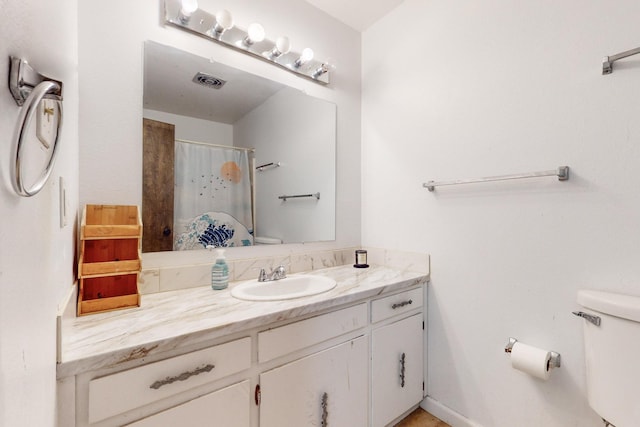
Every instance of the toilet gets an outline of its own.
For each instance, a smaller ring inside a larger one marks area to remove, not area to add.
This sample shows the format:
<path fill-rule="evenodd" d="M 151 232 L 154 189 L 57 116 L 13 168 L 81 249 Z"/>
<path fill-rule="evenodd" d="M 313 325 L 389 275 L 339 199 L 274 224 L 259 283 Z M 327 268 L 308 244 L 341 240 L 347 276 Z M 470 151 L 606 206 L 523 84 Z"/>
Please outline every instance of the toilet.
<path fill-rule="evenodd" d="M 589 404 L 607 425 L 618 427 L 640 427 L 640 297 L 607 292 L 588 290 L 580 290 L 576 301 L 586 310 L 573 313 L 583 318 L 583 324 L 586 366 L 587 391 Z"/>
<path fill-rule="evenodd" d="M 272 237 L 262 236 L 257 236 L 255 237 L 254 238 L 254 244 L 259 245 L 278 245 L 283 243 L 281 239 Z"/>

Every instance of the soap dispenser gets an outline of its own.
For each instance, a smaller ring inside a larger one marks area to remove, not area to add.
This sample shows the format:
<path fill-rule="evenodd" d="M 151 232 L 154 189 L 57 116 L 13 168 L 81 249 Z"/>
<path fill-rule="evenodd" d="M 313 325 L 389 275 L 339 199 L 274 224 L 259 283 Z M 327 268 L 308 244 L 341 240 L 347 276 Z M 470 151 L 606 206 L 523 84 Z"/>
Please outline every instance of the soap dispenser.
<path fill-rule="evenodd" d="M 228 287 L 229 270 L 225 258 L 224 253 L 224 249 L 219 248 L 215 250 L 216 252 L 216 259 L 211 269 L 211 286 L 213 290 L 222 290 Z M 212 250 L 215 248 L 209 244 L 206 249 Z"/>

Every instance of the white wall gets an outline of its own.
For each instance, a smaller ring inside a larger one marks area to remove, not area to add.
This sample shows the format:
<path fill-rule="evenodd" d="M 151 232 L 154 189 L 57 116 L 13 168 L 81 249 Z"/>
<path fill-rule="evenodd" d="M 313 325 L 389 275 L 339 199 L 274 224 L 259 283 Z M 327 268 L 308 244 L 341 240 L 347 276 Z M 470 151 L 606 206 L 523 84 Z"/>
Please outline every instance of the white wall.
<path fill-rule="evenodd" d="M 613 75 L 601 76 L 601 58 L 638 46 L 640 3 L 635 0 L 608 1 L 586 0 L 515 2 L 500 0 L 450 2 L 444 1 L 405 0 L 401 6 L 363 34 L 363 216 L 363 245 L 431 253 L 432 279 L 429 290 L 428 393 L 434 400 L 485 427 L 597 427 L 602 423 L 586 402 L 582 321 L 573 316 L 577 289 L 590 288 L 639 294 L 640 190 L 640 59 L 633 57 L 615 64 Z M 561 353 L 563 367 L 544 383 L 512 369 L 503 348 L 509 337 Z M 571 166 L 571 179 L 564 183 L 551 178 L 440 188 L 434 194 L 421 187 L 424 181 L 475 177 L 552 169 L 563 164 Z"/>
<path fill-rule="evenodd" d="M 0 173 L 1 177 L 0 192 L 0 307 L 0 426 L 14 427 L 25 426 L 55 426 L 56 340 L 56 316 L 59 303 L 70 289 L 74 279 L 74 227 L 78 188 L 78 91 L 77 68 L 77 2 L 73 0 L 46 2 L 35 0 L 10 0 L 0 2 L 0 14 L 2 21 L 0 28 L 0 56 L 3 60 L 0 69 L 2 88 L 0 92 Z M 9 55 L 22 57 L 43 74 L 63 81 L 64 119 L 58 157 L 49 182 L 38 195 L 30 198 L 18 197 L 12 190 L 9 169 L 14 134 L 20 109 L 11 96 L 7 86 Z M 69 212 L 69 225 L 62 230 L 59 225 L 59 176 L 66 180 Z"/>
<path fill-rule="evenodd" d="M 337 199 L 337 240 L 329 246 L 340 247 L 357 245 L 360 240 L 360 125 L 360 34 L 304 2 L 293 0 L 252 1 L 248 0 L 203 0 L 199 2 L 201 8 L 213 12 L 225 8 L 231 11 L 238 25 L 245 27 L 253 21 L 261 21 L 269 37 L 274 38 L 281 33 L 289 36 L 296 51 L 311 45 L 318 58 L 334 57 L 339 67 L 328 87 L 302 79 L 287 71 L 186 32 L 161 25 L 162 2 L 155 0 L 135 1 L 118 0 L 109 2 L 79 2 L 79 48 L 81 104 L 80 135 L 83 142 L 80 148 L 80 203 L 141 204 L 141 128 L 143 81 L 143 41 L 150 40 L 173 46 L 289 85 L 338 104 Z M 190 263 L 209 260 L 206 251 L 194 254 L 162 254 L 159 261 L 145 255 L 143 262 Z M 268 251 L 282 251 L 288 248 L 262 247 Z M 230 259 L 235 256 L 235 251 L 228 251 Z"/>
<path fill-rule="evenodd" d="M 175 125 L 175 138 L 178 139 L 230 146 L 233 146 L 233 125 L 206 120 L 153 110 L 145 109 L 143 113 L 144 118 L 169 123 Z"/>
<path fill-rule="evenodd" d="M 277 92 L 234 124 L 235 145 L 255 148 L 256 165 L 279 162 L 281 166 L 256 172 L 256 236 L 278 238 L 286 243 L 312 241 L 333 240 L 335 235 L 335 147 L 336 105 L 308 96 L 299 91 L 287 88 Z M 311 198 L 279 200 L 280 195 L 313 194 L 320 193 L 320 199 Z"/>

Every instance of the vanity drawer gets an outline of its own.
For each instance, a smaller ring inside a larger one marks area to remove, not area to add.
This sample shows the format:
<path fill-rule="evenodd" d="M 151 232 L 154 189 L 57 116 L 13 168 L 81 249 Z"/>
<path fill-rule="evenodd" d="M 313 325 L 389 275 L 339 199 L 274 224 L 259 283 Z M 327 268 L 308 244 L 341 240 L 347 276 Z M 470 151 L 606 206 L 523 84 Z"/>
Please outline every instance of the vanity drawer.
<path fill-rule="evenodd" d="M 421 287 L 412 290 L 406 291 L 372 301 L 371 318 L 371 322 L 375 323 L 399 314 L 422 307 L 423 303 L 423 295 L 424 289 Z"/>
<path fill-rule="evenodd" d="M 358 329 L 367 326 L 367 302 L 355 306 L 311 318 L 258 333 L 258 358 L 260 363 L 276 358 Z"/>
<path fill-rule="evenodd" d="M 93 423 L 153 402 L 249 368 L 251 364 L 251 339 L 247 337 L 238 340 L 128 370 L 92 380 L 89 384 L 89 422 Z"/>

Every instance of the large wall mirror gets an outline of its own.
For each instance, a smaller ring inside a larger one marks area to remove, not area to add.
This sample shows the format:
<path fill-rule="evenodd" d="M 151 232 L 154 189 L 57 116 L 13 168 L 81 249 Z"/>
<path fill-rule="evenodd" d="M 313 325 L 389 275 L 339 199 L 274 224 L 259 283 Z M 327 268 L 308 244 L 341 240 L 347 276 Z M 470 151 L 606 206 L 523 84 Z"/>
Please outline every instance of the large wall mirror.
<path fill-rule="evenodd" d="M 231 247 L 335 240 L 336 105 L 281 84 L 169 46 L 147 41 L 144 46 L 143 153 L 143 252 L 202 249 L 208 245 Z"/>

